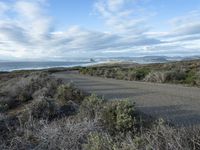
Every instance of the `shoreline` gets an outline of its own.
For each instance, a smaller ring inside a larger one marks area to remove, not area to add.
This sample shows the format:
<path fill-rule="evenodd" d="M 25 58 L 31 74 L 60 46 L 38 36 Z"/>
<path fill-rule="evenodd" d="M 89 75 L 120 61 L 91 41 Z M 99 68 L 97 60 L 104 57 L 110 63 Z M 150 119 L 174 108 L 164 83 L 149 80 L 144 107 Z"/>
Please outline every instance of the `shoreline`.
<path fill-rule="evenodd" d="M 88 63 L 76 65 L 70 65 L 66 66 L 68 65 L 58 66 L 54 66 L 50 67 L 52 66 L 46 67 L 41 67 L 33 68 L 35 67 L 25 68 L 14 69 L 4 70 L 0 70 L 0 73 L 8 73 L 18 71 L 38 71 L 42 70 L 57 69 L 65 69 L 77 67 L 84 67 L 96 65 L 102 63 L 100 62 L 96 63 Z"/>
<path fill-rule="evenodd" d="M 17 71 L 41 71 L 45 70 L 58 69 L 58 70 L 61 69 L 72 69 L 78 67 L 89 67 L 102 66 L 117 65 L 129 65 L 136 64 L 138 63 L 127 61 L 103 61 L 99 62 L 90 62 L 81 64 L 69 65 L 54 66 L 50 67 L 52 66 L 46 67 L 41 67 L 33 68 L 35 67 L 25 68 L 14 69 L 4 70 L 0 70 L 0 73 L 9 73 Z"/>

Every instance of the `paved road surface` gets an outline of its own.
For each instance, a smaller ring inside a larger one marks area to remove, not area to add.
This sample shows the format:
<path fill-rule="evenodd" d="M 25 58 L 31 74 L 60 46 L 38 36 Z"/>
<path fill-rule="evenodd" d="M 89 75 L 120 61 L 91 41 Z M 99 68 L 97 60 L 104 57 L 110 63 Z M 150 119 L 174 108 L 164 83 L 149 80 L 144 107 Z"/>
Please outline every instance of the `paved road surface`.
<path fill-rule="evenodd" d="M 53 75 L 57 77 L 55 78 L 60 78 L 67 82 L 72 81 L 77 87 L 86 92 L 95 93 L 100 96 L 104 96 L 107 99 L 113 99 L 130 98 L 135 101 L 138 109 L 147 114 L 149 114 L 155 117 L 161 117 L 177 125 L 182 125 L 186 126 L 193 125 L 200 125 L 200 88 L 190 87 L 185 87 L 181 85 L 156 84 L 152 83 L 148 83 L 132 81 L 126 81 L 111 79 L 106 79 L 98 77 L 94 77 L 81 75 L 75 72 L 61 72 Z"/>

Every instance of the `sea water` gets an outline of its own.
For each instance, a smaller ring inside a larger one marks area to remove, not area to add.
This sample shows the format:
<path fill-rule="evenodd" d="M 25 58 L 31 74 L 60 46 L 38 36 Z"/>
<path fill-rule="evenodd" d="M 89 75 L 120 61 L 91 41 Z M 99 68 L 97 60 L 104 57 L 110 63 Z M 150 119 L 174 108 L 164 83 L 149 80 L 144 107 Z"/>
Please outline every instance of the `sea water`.
<path fill-rule="evenodd" d="M 83 66 L 92 65 L 92 63 L 90 62 L 0 62 L 0 71 L 7 71 L 20 70 L 24 70 L 41 69 L 51 68 L 62 67 L 66 67 Z"/>

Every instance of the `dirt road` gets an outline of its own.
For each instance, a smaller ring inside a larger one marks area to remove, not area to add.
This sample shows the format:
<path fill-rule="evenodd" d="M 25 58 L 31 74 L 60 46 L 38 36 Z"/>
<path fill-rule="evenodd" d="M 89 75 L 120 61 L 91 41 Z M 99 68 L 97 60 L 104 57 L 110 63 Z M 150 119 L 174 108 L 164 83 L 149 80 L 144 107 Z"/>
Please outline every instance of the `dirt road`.
<path fill-rule="evenodd" d="M 161 117 L 174 124 L 187 126 L 192 125 L 200 125 L 200 88 L 190 87 L 185 87 L 181 85 L 158 84 L 142 82 L 130 81 L 126 81 L 111 79 L 106 79 L 98 77 L 95 77 L 80 75 L 75 72 L 61 72 L 53 75 L 57 78 L 64 79 L 62 80 L 67 82 L 72 81 L 77 87 L 86 92 L 92 93 L 96 93 L 97 95 L 105 97 L 107 99 L 114 99 L 129 98 L 136 102 L 136 106 L 140 111 L 158 118 Z"/>

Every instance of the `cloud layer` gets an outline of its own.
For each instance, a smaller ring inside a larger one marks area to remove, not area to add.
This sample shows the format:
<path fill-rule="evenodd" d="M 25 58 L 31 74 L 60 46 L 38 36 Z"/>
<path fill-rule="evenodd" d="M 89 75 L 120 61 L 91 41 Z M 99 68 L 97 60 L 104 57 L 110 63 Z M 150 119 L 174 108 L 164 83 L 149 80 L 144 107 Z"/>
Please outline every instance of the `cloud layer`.
<path fill-rule="evenodd" d="M 16 2 L 10 3 L 0 2 L 0 59 L 15 59 L 58 60 L 64 60 L 70 58 L 82 58 L 99 56 L 103 57 L 120 56 L 160 55 L 196 55 L 200 54 L 200 27 L 200 12 L 198 11 L 189 12 L 188 15 L 176 17 L 168 21 L 171 26 L 171 30 L 162 33 L 160 32 L 151 31 L 152 27 L 148 24 L 148 20 L 152 18 L 151 13 L 146 14 L 137 7 L 141 0 L 97 0 L 94 6 L 95 11 L 97 15 L 107 27 L 108 31 L 93 31 L 89 29 L 85 29 L 78 26 L 72 26 L 63 31 L 56 31 L 53 19 L 46 12 L 48 0 L 17 0 Z"/>

